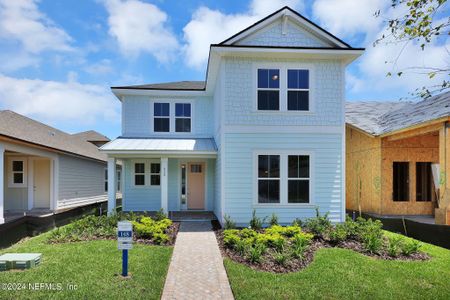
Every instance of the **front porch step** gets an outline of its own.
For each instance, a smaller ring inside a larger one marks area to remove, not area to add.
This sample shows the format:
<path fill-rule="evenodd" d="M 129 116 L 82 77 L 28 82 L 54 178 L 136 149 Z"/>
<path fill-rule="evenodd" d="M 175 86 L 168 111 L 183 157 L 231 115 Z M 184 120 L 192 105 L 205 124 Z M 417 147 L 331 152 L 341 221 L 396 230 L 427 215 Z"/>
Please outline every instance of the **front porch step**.
<path fill-rule="evenodd" d="M 217 220 L 217 218 L 213 212 L 209 211 L 170 211 L 169 214 L 169 218 L 174 221 L 208 221 Z"/>

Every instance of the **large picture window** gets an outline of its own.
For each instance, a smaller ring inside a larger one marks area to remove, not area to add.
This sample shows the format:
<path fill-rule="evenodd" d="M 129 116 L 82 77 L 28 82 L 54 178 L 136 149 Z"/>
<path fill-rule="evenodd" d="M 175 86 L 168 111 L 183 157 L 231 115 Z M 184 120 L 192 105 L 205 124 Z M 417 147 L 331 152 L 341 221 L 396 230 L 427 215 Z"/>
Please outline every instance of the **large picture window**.
<path fill-rule="evenodd" d="M 287 109 L 290 111 L 309 111 L 309 70 L 298 70 L 288 69 L 287 76 L 288 76 L 287 85 Z"/>
<path fill-rule="evenodd" d="M 280 73 L 279 69 L 258 69 L 257 74 L 257 88 L 258 86 L 257 95 L 257 106 L 258 110 L 279 110 L 280 106 L 279 100 L 280 92 Z"/>
<path fill-rule="evenodd" d="M 189 103 L 176 103 L 175 106 L 175 126 L 176 132 L 191 132 L 191 104 Z"/>
<path fill-rule="evenodd" d="M 309 197 L 310 169 L 309 156 L 303 155 L 288 155 L 288 203 L 309 203 Z"/>
<path fill-rule="evenodd" d="M 135 163 L 134 166 L 134 180 L 135 186 L 144 186 L 145 184 L 145 164 L 143 163 Z"/>
<path fill-rule="evenodd" d="M 258 155 L 258 203 L 280 203 L 280 155 Z"/>
<path fill-rule="evenodd" d="M 154 132 L 169 132 L 170 130 L 170 107 L 169 103 L 154 103 Z"/>

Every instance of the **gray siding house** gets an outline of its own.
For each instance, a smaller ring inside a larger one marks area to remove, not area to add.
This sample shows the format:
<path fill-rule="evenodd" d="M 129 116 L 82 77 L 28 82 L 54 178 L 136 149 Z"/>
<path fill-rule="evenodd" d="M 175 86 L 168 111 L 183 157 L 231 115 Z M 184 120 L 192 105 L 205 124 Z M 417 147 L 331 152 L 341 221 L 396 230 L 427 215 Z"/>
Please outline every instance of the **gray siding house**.
<path fill-rule="evenodd" d="M 57 213 L 59 211 L 99 202 L 107 201 L 106 155 L 99 152 L 96 143 L 108 138 L 93 132 L 72 135 L 61 131 L 8 110 L 0 111 L 0 224 L 5 223 L 5 215 L 30 212 L 31 211 L 45 211 Z"/>

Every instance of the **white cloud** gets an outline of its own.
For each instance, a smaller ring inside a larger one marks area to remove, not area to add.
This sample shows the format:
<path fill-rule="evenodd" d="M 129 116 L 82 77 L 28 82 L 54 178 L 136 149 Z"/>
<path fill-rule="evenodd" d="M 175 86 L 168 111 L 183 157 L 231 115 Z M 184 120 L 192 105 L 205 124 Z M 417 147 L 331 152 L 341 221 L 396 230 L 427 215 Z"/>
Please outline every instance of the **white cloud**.
<path fill-rule="evenodd" d="M 343 37 L 345 36 L 350 37 L 362 32 L 366 33 L 378 30 L 382 19 L 380 18 L 375 18 L 374 15 L 377 10 L 384 10 L 389 4 L 389 2 L 384 0 L 341 0 L 337 1 L 333 0 L 316 0 L 313 5 L 313 14 L 319 21 L 322 26 L 334 34 Z"/>
<path fill-rule="evenodd" d="M 107 59 L 102 59 L 102 60 L 96 63 L 88 64 L 90 65 L 86 66 L 84 70 L 89 73 L 95 75 L 103 75 L 112 73 L 114 69 L 113 69 L 112 65 L 111 60 Z"/>
<path fill-rule="evenodd" d="M 168 15 L 155 5 L 136 0 L 105 0 L 104 3 L 109 15 L 108 19 L 109 29 L 109 34 L 116 39 L 122 53 L 128 56 L 136 56 L 143 52 L 151 54 L 160 62 L 166 62 L 172 60 L 179 49 L 179 44 L 176 37 L 168 27 Z"/>
<path fill-rule="evenodd" d="M 108 88 L 98 85 L 84 84 L 74 81 L 63 82 L 39 80 L 40 79 L 18 79 L 0 74 L 0 106 L 4 108 L 10 109 L 18 113 L 33 117 L 48 123 L 55 123 L 60 122 L 64 124 L 73 124 L 77 126 L 87 125 L 92 126 L 93 124 L 107 122 L 113 123 L 120 119 L 119 108 L 119 103 L 110 92 Z"/>
<path fill-rule="evenodd" d="M 249 10 L 245 13 L 241 14 L 225 14 L 217 10 L 213 10 L 203 6 L 197 9 L 193 14 L 190 22 L 183 28 L 185 44 L 183 48 L 187 65 L 199 69 L 204 68 L 207 61 L 209 50 L 209 45 L 220 42 L 251 25 L 262 18 L 287 5 L 294 9 L 298 9 L 303 7 L 303 2 L 299 0 L 253 0 L 250 4 Z"/>
<path fill-rule="evenodd" d="M 36 0 L 0 0 L 0 38 L 12 40 L 19 42 L 25 51 L 31 53 L 39 53 L 46 50 L 59 51 L 67 51 L 72 50 L 70 43 L 72 39 L 64 30 L 56 26 L 46 15 L 39 11 Z"/>

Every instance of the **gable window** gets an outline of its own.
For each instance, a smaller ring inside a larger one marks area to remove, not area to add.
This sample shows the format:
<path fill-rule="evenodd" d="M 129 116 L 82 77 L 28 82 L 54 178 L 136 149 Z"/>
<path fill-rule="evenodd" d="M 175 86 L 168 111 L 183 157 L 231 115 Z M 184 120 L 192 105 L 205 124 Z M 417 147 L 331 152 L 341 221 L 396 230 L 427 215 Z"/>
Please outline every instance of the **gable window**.
<path fill-rule="evenodd" d="M 309 111 L 309 70 L 300 70 L 288 69 L 287 76 L 287 109 L 290 111 Z"/>
<path fill-rule="evenodd" d="M 169 132 L 170 130 L 170 107 L 169 103 L 154 103 L 154 132 Z"/>
<path fill-rule="evenodd" d="M 160 184 L 160 163 L 151 163 L 150 183 L 153 186 L 159 186 Z"/>
<path fill-rule="evenodd" d="M 305 155 L 288 155 L 288 203 L 309 203 L 309 197 L 310 169 L 309 156 Z"/>
<path fill-rule="evenodd" d="M 280 91 L 280 79 L 279 75 L 280 73 L 279 69 L 258 69 L 257 74 L 257 106 L 258 110 L 279 110 L 280 105 L 279 101 Z"/>
<path fill-rule="evenodd" d="M 135 186 L 144 186 L 145 184 L 145 164 L 143 163 L 135 163 L 134 166 L 134 182 Z"/>
<path fill-rule="evenodd" d="M 432 201 L 433 195 L 433 188 L 432 190 L 433 184 L 431 166 L 431 162 L 416 162 L 416 201 Z"/>
<path fill-rule="evenodd" d="M 409 162 L 393 162 L 393 201 L 409 201 Z"/>
<path fill-rule="evenodd" d="M 175 128 L 176 132 L 190 132 L 191 130 L 191 104 L 189 103 L 176 103 L 175 106 Z"/>
<path fill-rule="evenodd" d="M 280 155 L 258 155 L 258 203 L 280 203 Z"/>

